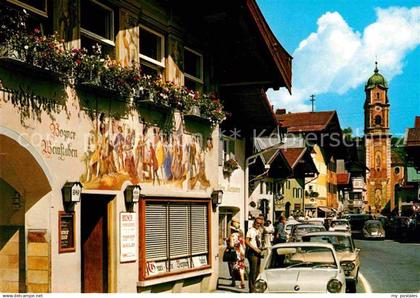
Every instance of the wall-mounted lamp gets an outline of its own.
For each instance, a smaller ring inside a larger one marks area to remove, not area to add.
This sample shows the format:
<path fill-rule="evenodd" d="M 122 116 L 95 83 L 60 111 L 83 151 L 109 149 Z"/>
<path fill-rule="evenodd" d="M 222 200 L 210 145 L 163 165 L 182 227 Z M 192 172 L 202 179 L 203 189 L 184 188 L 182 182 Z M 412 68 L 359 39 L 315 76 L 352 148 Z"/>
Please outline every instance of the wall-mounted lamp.
<path fill-rule="evenodd" d="M 140 202 L 139 201 L 141 194 L 141 187 L 138 185 L 128 185 L 124 191 L 124 197 L 127 210 L 127 211 L 132 212 L 134 203 Z"/>
<path fill-rule="evenodd" d="M 16 191 L 14 196 L 12 198 L 12 205 L 14 210 L 18 210 L 21 206 L 21 195 L 20 193 Z"/>
<path fill-rule="evenodd" d="M 62 188 L 63 204 L 66 211 L 73 211 L 74 209 L 74 204 L 80 202 L 82 189 L 82 184 L 79 182 L 66 182 Z"/>
<path fill-rule="evenodd" d="M 221 190 L 214 190 L 211 195 L 212 201 L 213 206 L 217 207 L 218 205 L 222 204 L 223 195 L 223 191 Z"/>

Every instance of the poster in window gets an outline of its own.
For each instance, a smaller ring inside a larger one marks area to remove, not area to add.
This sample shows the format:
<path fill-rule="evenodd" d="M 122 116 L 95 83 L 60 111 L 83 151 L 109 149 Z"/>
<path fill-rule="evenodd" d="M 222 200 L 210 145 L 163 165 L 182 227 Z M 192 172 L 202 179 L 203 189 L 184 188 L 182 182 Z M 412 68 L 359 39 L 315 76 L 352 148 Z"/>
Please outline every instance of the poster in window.
<path fill-rule="evenodd" d="M 121 212 L 120 215 L 120 263 L 127 262 L 135 262 L 137 259 L 137 222 L 136 217 L 137 219 L 137 214 L 128 212 Z"/>
<path fill-rule="evenodd" d="M 59 253 L 75 252 L 75 220 L 74 213 L 68 213 L 60 210 L 59 215 Z"/>
<path fill-rule="evenodd" d="M 208 265 L 207 259 L 207 255 L 198 255 L 200 256 L 196 256 L 192 257 L 192 267 L 195 268 L 206 266 Z"/>

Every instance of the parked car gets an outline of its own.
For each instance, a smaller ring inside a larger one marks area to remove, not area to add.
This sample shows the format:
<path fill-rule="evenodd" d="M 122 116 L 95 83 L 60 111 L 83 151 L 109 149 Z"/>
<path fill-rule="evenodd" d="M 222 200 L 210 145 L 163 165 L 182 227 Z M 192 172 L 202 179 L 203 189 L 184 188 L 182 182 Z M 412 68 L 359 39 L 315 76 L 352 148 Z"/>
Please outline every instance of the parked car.
<path fill-rule="evenodd" d="M 289 242 L 297 242 L 301 241 L 301 237 L 307 233 L 314 232 L 319 232 L 326 231 L 325 227 L 323 225 L 307 224 L 297 224 L 292 227 L 291 234 L 289 240 Z"/>
<path fill-rule="evenodd" d="M 410 218 L 405 216 L 394 216 L 390 218 L 386 227 L 386 233 L 389 238 L 400 241 L 406 241 L 408 240 L 409 232 Z"/>
<path fill-rule="evenodd" d="M 325 221 L 325 218 L 321 218 L 317 217 L 318 218 L 309 218 L 305 220 L 306 225 L 307 224 L 324 225 Z"/>
<path fill-rule="evenodd" d="M 384 239 L 385 237 L 385 231 L 380 220 L 367 220 L 364 225 L 363 228 L 363 237 L 366 238 Z"/>
<path fill-rule="evenodd" d="M 298 221 L 294 220 L 288 220 L 287 222 L 286 220 L 285 228 L 285 232 L 287 236 L 287 240 L 289 240 L 290 239 L 291 231 L 294 225 L 299 224 L 301 224 Z"/>
<path fill-rule="evenodd" d="M 270 250 L 267 257 L 264 262 L 263 269 L 257 278 L 255 284 L 257 293 L 345 293 L 346 289 L 344 271 L 341 267 L 339 260 L 333 247 L 331 244 L 323 243 L 302 242 L 300 243 L 285 243 L 274 245 Z"/>
<path fill-rule="evenodd" d="M 358 281 L 358 277 L 360 265 L 360 249 L 355 247 L 354 242 L 350 233 L 346 232 L 318 232 L 314 233 L 309 233 L 301 237 L 303 242 L 319 242 L 328 243 L 332 244 L 335 250 L 345 274 L 347 292 L 354 293 L 356 292 L 356 288 Z"/>
<path fill-rule="evenodd" d="M 373 216 L 370 214 L 348 214 L 344 216 L 344 218 L 349 220 L 351 231 L 353 235 L 357 236 L 362 234 L 362 231 L 365 221 L 373 219 Z"/>
<path fill-rule="evenodd" d="M 351 230 L 349 221 L 346 219 L 335 219 L 337 220 L 332 220 L 330 223 L 329 231 L 335 231 L 350 232 Z"/>

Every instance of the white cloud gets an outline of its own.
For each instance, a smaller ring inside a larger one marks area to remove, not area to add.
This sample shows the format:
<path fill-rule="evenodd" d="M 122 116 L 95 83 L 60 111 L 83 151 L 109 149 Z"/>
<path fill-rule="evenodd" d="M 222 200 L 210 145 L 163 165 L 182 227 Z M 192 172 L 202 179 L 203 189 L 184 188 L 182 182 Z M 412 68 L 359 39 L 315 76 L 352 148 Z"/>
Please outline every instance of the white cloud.
<path fill-rule="evenodd" d="M 376 55 L 378 60 L 380 72 L 390 81 L 395 76 L 402 73 L 404 57 L 420 44 L 420 6 L 412 8 L 391 7 L 386 9 L 376 8 L 377 20 L 365 28 L 362 34 L 352 29 L 338 12 L 328 12 L 321 16 L 317 22 L 318 28 L 316 33 L 312 33 L 304 40 L 300 42 L 299 47 L 293 52 L 293 95 L 291 96 L 283 89 L 277 91 L 269 90 L 268 95 L 270 99 L 276 107 L 285 108 L 291 111 L 301 111 L 310 110 L 310 105 L 306 104 L 310 95 L 331 92 L 342 94 L 365 83 L 367 79 L 373 72 Z"/>

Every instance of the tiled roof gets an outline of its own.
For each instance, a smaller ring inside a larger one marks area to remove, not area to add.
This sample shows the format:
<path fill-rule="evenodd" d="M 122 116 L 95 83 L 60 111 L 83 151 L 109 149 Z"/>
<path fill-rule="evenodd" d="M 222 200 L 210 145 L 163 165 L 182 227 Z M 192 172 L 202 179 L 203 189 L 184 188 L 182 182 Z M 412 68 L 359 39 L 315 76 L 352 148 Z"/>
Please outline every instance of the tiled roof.
<path fill-rule="evenodd" d="M 276 117 L 280 127 L 288 128 L 287 129 L 288 132 L 319 132 L 325 129 L 331 121 L 336 113 L 335 111 L 324 111 L 322 112 L 311 112 L 293 113 L 278 115 Z"/>
<path fill-rule="evenodd" d="M 398 165 L 398 164 L 400 165 L 404 164 L 404 163 L 400 155 L 396 152 L 392 150 L 391 151 L 391 164 Z"/>
<path fill-rule="evenodd" d="M 350 180 L 350 173 L 337 173 L 337 185 L 345 185 L 349 184 Z"/>
<path fill-rule="evenodd" d="M 420 146 L 420 127 L 418 128 L 411 128 L 408 130 L 407 137 L 407 146 L 409 147 L 413 146 L 414 147 Z"/>
<path fill-rule="evenodd" d="M 267 49 L 274 60 L 274 64 L 278 70 L 284 82 L 285 86 L 291 94 L 292 76 L 292 57 L 283 47 L 272 32 L 258 6 L 256 0 L 247 0 L 246 5 L 256 25 L 259 32 L 262 37 Z"/>
<path fill-rule="evenodd" d="M 281 152 L 287 161 L 290 167 L 293 169 L 296 165 L 299 160 L 303 156 L 305 151 L 306 151 L 306 148 L 292 148 L 288 149 L 281 149 Z"/>

